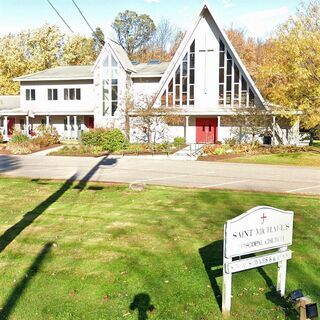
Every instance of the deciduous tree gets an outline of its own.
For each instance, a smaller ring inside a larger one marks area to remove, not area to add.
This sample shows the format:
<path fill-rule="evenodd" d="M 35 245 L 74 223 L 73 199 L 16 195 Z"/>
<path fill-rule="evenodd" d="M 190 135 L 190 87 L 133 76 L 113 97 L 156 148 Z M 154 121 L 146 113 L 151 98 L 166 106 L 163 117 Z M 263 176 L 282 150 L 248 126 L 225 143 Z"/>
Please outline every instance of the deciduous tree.
<path fill-rule="evenodd" d="M 123 12 L 120 12 L 113 22 L 112 27 L 115 30 L 118 41 L 128 54 L 130 58 L 135 52 L 136 52 L 146 46 L 152 38 L 155 31 L 156 27 L 152 19 L 148 15 L 144 14 L 140 15 L 133 11 L 127 10 Z"/>
<path fill-rule="evenodd" d="M 277 108 L 285 115 L 290 116 L 290 111 L 295 110 L 299 110 L 303 111 L 302 122 L 302 126 L 310 131 L 313 137 L 320 127 L 320 27 L 320 2 L 316 0 L 307 5 L 302 5 L 298 10 L 295 17 L 291 17 L 288 21 L 279 27 L 270 43 L 266 48 L 266 57 L 259 71 L 258 84 L 267 98 L 272 102 L 282 107 Z"/>

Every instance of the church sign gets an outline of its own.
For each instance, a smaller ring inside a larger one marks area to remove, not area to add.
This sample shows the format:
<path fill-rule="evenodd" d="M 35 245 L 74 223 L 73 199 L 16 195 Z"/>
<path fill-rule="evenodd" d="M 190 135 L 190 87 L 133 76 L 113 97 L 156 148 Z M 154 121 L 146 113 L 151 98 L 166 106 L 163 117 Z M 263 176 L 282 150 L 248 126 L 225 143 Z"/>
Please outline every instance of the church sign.
<path fill-rule="evenodd" d="M 278 276 L 277 289 L 283 297 L 285 292 L 287 260 L 292 259 L 292 252 L 288 250 L 288 246 L 292 245 L 293 231 L 293 223 L 294 213 L 290 211 L 285 211 L 269 207 L 256 207 L 233 219 L 225 222 L 224 243 L 223 286 L 223 293 L 222 310 L 224 315 L 229 316 L 231 308 L 231 295 L 232 273 L 238 272 L 271 264 L 278 263 Z M 275 249 L 272 253 L 255 255 L 255 254 L 272 250 Z"/>

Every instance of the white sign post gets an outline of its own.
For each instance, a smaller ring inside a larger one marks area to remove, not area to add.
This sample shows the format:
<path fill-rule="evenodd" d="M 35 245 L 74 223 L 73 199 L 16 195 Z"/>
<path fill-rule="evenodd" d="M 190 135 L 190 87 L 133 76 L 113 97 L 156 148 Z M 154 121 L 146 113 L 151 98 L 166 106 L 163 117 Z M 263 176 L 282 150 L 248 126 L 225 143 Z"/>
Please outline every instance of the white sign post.
<path fill-rule="evenodd" d="M 294 213 L 269 207 L 256 207 L 233 219 L 226 222 L 224 229 L 223 285 L 222 309 L 223 315 L 227 317 L 230 315 L 231 307 L 232 274 L 238 272 L 271 264 L 278 263 L 278 270 L 277 289 L 280 293 L 282 297 L 285 295 L 287 260 L 292 259 L 292 252 L 287 248 L 292 244 L 293 230 L 293 223 Z M 276 249 L 273 253 L 249 257 L 244 257 L 246 256 L 265 251 L 271 250 Z M 237 260 L 233 261 L 237 256 Z"/>

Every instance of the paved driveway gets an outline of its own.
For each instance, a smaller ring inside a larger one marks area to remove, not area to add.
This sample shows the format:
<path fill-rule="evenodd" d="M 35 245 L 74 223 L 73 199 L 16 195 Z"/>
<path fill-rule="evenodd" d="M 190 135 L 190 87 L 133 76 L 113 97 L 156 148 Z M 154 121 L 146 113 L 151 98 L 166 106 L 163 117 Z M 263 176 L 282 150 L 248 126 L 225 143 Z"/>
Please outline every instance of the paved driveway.
<path fill-rule="evenodd" d="M 38 156 L 0 156 L 0 174 L 8 176 L 15 176 L 35 178 L 62 179 L 67 179 L 76 174 L 79 180 L 129 183 L 136 182 L 148 184 L 188 187 L 239 190 L 290 193 L 316 195 L 320 195 L 320 168 L 296 167 L 225 163 L 217 162 L 203 162 L 142 159 L 138 158 L 112 158 L 114 159 L 63 157 L 52 157 L 37 155 Z"/>

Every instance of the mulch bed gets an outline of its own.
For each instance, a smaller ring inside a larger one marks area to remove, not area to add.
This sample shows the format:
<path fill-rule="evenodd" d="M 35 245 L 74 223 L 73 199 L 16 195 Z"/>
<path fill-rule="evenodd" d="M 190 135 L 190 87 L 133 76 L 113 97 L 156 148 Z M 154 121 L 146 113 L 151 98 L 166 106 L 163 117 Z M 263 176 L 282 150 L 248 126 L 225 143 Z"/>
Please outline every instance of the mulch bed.
<path fill-rule="evenodd" d="M 28 155 L 42 151 L 54 148 L 62 145 L 60 144 L 56 144 L 54 145 L 49 146 L 45 147 L 44 147 L 38 150 L 28 154 L 18 154 L 21 155 Z M 0 151 L 0 155 L 15 155 L 10 152 L 10 151 L 5 148 L 1 148 Z"/>
<path fill-rule="evenodd" d="M 56 153 L 50 153 L 52 154 L 48 154 L 48 156 L 63 157 L 85 157 L 98 158 L 104 156 L 109 156 L 109 154 L 107 153 L 102 154 L 98 155 L 91 154 L 87 153 L 83 154 L 73 154 L 69 153 L 68 155 L 68 153 L 64 154 Z"/>
<path fill-rule="evenodd" d="M 230 159 L 232 159 L 245 156 L 245 154 L 228 154 L 224 155 L 215 155 L 205 156 L 201 156 L 196 160 L 201 161 L 210 161 L 208 162 L 217 161 L 222 161 Z"/>

